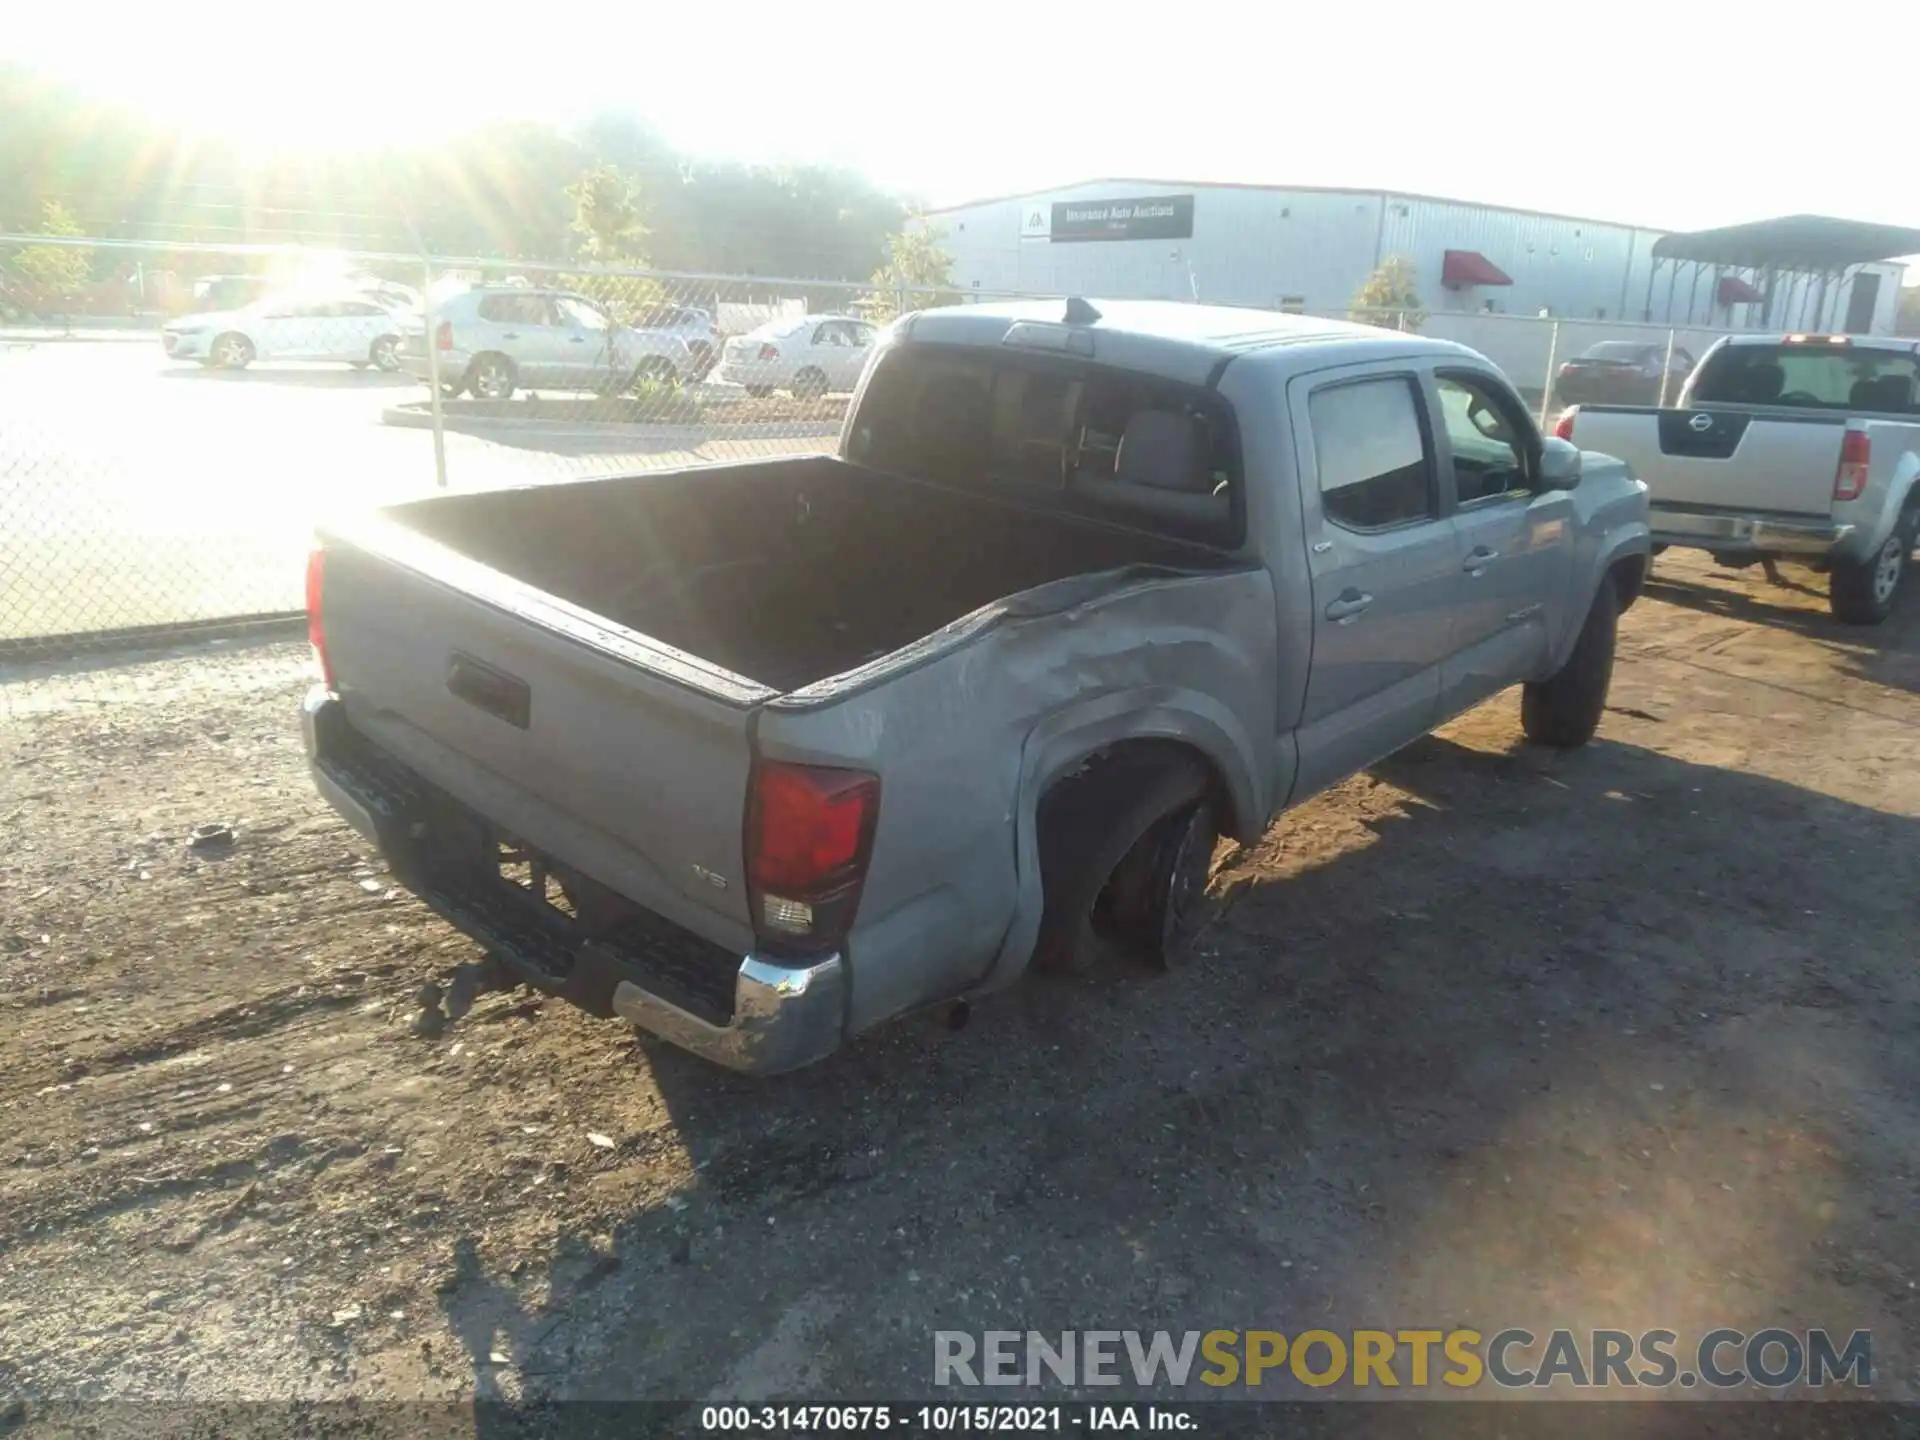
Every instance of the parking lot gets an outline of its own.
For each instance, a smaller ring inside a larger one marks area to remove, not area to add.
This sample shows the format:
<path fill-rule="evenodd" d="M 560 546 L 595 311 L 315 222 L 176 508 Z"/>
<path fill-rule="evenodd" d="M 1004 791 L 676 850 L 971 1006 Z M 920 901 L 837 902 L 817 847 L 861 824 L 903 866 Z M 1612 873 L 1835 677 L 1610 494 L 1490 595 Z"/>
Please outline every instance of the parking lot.
<path fill-rule="evenodd" d="M 9 403 L 0 431 L 0 641 L 296 610 L 302 603 L 302 558 L 315 520 L 330 510 L 430 494 L 436 485 L 431 431 L 382 423 L 389 406 L 425 402 L 425 389 L 407 377 L 332 365 L 260 365 L 236 373 L 168 360 L 151 334 L 100 331 L 71 340 L 0 334 L 0 386 Z M 462 488 L 548 481 L 821 443 L 816 436 L 785 437 L 781 427 L 714 440 L 687 431 L 572 424 L 547 418 L 537 401 L 507 420 L 450 429 L 445 438 L 449 484 Z"/>
<path fill-rule="evenodd" d="M 1288 816 L 1256 846 L 1219 856 L 1210 952 L 1183 972 L 1021 985 L 951 1035 L 938 1017 L 899 1023 L 809 1072 L 756 1083 L 528 994 L 490 996 L 441 1034 L 415 1026 L 421 993 L 474 948 L 400 891 L 309 786 L 292 715 L 304 682 L 302 646 L 160 658 L 91 677 L 83 703 L 57 683 L 16 685 L 0 740 L 0 1078 L 0 1386 L 32 1396 L 527 1396 L 757 1399 L 927 1394 L 934 1329 L 1527 1326 L 1870 1328 L 1878 1394 L 1920 1400 L 1920 912 L 1920 610 L 1873 631 L 1833 626 L 1821 595 L 1669 552 L 1622 631 L 1619 669 L 1598 741 L 1564 756 L 1525 747 L 1508 694 Z M 144 348 L 66 346 L 33 366 L 148 366 L 155 426 L 177 426 L 179 463 L 134 470 L 138 435 L 95 429 L 101 472 L 126 476 L 116 507 L 228 506 L 277 545 L 318 498 L 359 498 L 404 456 L 427 486 L 426 434 L 334 424 L 323 455 L 284 439 L 308 415 L 376 411 L 379 381 L 171 378 Z M 237 829 L 230 857 L 197 859 L 185 837 L 212 821 Z M 57 423 L 83 425 L 77 393 Z"/>

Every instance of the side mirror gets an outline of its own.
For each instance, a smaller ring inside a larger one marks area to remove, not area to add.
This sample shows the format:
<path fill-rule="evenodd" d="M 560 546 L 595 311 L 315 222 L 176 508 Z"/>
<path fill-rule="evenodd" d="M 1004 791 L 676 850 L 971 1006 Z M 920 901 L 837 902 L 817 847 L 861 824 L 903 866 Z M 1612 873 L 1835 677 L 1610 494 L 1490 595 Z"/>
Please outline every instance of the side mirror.
<path fill-rule="evenodd" d="M 1553 436 L 1543 437 L 1539 476 L 1540 489 L 1545 490 L 1571 490 L 1577 487 L 1582 475 L 1582 452 L 1571 442 Z"/>

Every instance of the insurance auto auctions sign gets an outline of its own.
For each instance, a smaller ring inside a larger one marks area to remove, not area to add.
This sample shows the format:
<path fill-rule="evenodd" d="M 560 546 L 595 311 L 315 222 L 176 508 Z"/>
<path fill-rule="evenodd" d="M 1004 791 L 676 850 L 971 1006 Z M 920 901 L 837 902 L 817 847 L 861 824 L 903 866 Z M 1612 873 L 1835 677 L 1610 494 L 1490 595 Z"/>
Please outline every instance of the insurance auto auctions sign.
<path fill-rule="evenodd" d="M 1069 242 L 1185 239 L 1193 235 L 1194 195 L 1182 195 L 1055 202 L 1028 201 L 1023 213 L 1022 239 Z"/>

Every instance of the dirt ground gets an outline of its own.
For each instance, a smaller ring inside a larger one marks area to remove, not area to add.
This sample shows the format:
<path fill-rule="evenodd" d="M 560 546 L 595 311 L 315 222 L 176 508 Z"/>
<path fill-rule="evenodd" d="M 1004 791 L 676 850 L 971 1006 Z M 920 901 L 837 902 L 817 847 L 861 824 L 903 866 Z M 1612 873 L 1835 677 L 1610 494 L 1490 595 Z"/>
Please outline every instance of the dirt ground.
<path fill-rule="evenodd" d="M 304 646 L 222 650 L 6 687 L 0 721 L 0 1397 L 894 1397 L 929 1394 L 933 1330 L 1393 1326 L 1871 1329 L 1879 1394 L 1920 1396 L 1920 602 L 1877 632 L 1832 626 L 1820 596 L 1669 554 L 1625 626 L 1610 713 L 1592 747 L 1560 756 L 1523 746 L 1509 694 L 1287 817 L 1257 846 L 1221 858 L 1222 910 L 1199 962 L 1166 978 L 1117 970 L 1079 983 L 1030 982 L 979 1007 L 964 1031 L 910 1019 L 797 1076 L 754 1082 L 527 994 L 490 996 L 438 1036 L 415 1033 L 419 992 L 475 949 L 390 883 L 307 784 L 293 710 L 306 681 Z M 231 853 L 200 857 L 185 840 L 208 822 L 234 826 Z"/>

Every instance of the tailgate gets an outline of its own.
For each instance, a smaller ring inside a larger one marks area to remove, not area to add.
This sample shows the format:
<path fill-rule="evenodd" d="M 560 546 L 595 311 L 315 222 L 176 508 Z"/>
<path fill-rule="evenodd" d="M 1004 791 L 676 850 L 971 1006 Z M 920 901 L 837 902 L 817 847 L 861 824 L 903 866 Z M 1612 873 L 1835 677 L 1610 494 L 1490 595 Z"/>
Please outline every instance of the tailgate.
<path fill-rule="evenodd" d="M 744 808 L 750 769 L 750 728 L 755 708 L 774 692 L 609 623 L 383 521 L 347 542 L 327 542 L 322 608 L 328 653 L 347 716 L 355 728 L 507 832 L 711 941 L 746 951 L 752 939 L 743 869 Z"/>
<path fill-rule="evenodd" d="M 1834 481 L 1846 421 L 1844 416 L 1781 417 L 1729 409 L 1655 409 L 1643 407 L 1583 407 L 1575 413 L 1572 440 L 1582 448 L 1612 455 L 1626 461 L 1636 477 L 1648 484 L 1652 504 L 1826 516 L 1831 512 Z"/>

